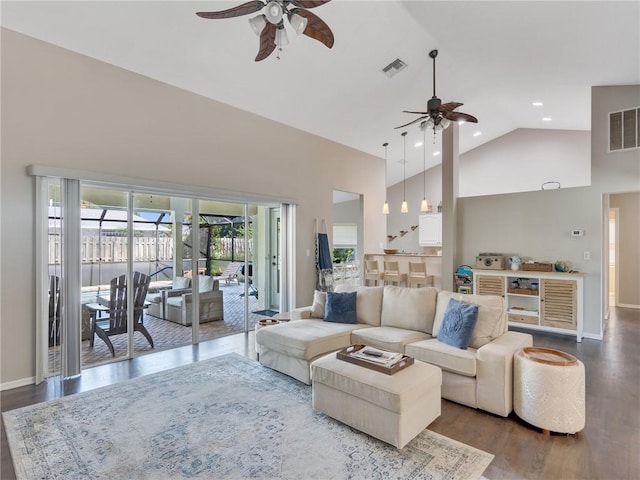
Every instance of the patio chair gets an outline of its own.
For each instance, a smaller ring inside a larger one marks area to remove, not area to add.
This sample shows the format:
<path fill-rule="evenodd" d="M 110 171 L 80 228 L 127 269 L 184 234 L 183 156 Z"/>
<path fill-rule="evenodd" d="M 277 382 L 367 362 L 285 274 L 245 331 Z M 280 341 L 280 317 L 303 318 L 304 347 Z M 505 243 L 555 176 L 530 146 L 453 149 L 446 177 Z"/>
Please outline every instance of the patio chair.
<path fill-rule="evenodd" d="M 241 262 L 230 262 L 222 273 L 222 274 L 213 278 L 217 280 L 224 281 L 229 286 L 233 280 L 239 283 L 238 274 L 240 270 L 244 264 Z"/>
<path fill-rule="evenodd" d="M 112 354 L 115 358 L 114 346 L 108 337 L 127 333 L 127 294 L 126 275 L 122 275 L 111 280 L 110 287 L 110 295 L 108 309 L 109 319 L 94 319 L 92 326 L 92 332 L 89 346 L 93 347 L 96 333 L 106 344 Z M 134 272 L 133 280 L 134 292 L 134 330 L 143 334 L 153 349 L 154 346 L 153 339 L 143 324 L 143 310 L 146 296 L 150 281 L 150 277 L 140 272 Z"/>
<path fill-rule="evenodd" d="M 223 292 L 219 288 L 219 281 L 210 276 L 199 276 L 199 322 L 204 323 L 217 320 L 224 320 Z M 165 308 L 164 306 L 165 315 L 163 319 L 187 326 L 192 325 L 193 299 L 192 290 L 163 290 Z"/>

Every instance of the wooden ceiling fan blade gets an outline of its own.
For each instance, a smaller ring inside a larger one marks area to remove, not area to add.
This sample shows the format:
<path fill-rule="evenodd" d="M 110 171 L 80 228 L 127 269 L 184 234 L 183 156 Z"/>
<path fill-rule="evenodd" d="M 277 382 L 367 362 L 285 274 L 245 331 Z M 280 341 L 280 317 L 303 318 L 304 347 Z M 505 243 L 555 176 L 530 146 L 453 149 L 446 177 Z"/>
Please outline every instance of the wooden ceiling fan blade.
<path fill-rule="evenodd" d="M 430 117 L 428 116 L 430 115 L 424 115 L 406 124 L 396 127 L 394 128 L 397 129 L 403 128 L 416 123 L 423 120 Z"/>
<path fill-rule="evenodd" d="M 472 123 L 478 123 L 478 122 L 477 118 L 471 115 L 461 112 L 450 112 L 445 115 L 445 116 L 448 120 L 455 121 L 464 121 Z"/>
<path fill-rule="evenodd" d="M 308 8 L 314 8 L 322 5 L 327 3 L 332 0 L 290 0 L 290 3 L 297 7 Z"/>
<path fill-rule="evenodd" d="M 215 12 L 196 12 L 196 15 L 208 19 L 222 19 L 235 17 L 254 13 L 262 9 L 267 4 L 262 1 L 254 0 L 226 10 Z"/>
<path fill-rule="evenodd" d="M 447 103 L 442 104 L 438 107 L 438 111 L 444 114 L 450 113 L 451 112 L 457 108 L 463 105 L 462 103 L 454 102 L 449 102 Z"/>
<path fill-rule="evenodd" d="M 307 19 L 307 25 L 303 33 L 304 34 L 322 43 L 329 48 L 332 48 L 334 41 L 334 37 L 332 31 L 326 23 L 316 15 L 309 11 L 298 8 L 291 9 L 291 14 L 297 14 Z"/>
<path fill-rule="evenodd" d="M 425 112 L 411 111 L 403 110 L 403 113 L 415 114 L 422 115 L 428 115 L 431 113 L 429 112 Z"/>
<path fill-rule="evenodd" d="M 259 51 L 255 59 L 256 62 L 260 61 L 266 58 L 275 50 L 276 46 L 275 42 L 277 26 L 268 22 L 264 28 L 261 33 L 260 38 L 260 46 Z"/>

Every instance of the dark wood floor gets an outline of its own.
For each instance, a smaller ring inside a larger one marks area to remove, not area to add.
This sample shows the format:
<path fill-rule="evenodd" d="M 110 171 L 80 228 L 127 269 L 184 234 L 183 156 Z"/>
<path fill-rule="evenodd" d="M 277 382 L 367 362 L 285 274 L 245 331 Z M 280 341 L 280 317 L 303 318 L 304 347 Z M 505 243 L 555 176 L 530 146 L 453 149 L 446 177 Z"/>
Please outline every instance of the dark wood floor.
<path fill-rule="evenodd" d="M 604 341 L 586 340 L 578 344 L 570 337 L 540 333 L 534 334 L 534 345 L 555 348 L 575 355 L 584 362 L 586 371 L 586 428 L 576 435 L 553 434 L 546 437 L 536 428 L 526 424 L 513 414 L 507 419 L 443 400 L 442 414 L 428 429 L 494 454 L 495 458 L 484 474 L 488 479 L 603 479 L 640 479 L 640 310 L 615 309 L 607 326 Z M 81 377 L 64 383 L 51 381 L 39 386 L 26 386 L 3 392 L 0 398 L 2 411 L 8 410 L 111 384 L 128 379 L 232 352 L 255 358 L 253 333 L 229 336 L 187 347 L 161 352 L 86 370 Z M 15 479 L 3 426 L 1 440 L 1 479 Z"/>

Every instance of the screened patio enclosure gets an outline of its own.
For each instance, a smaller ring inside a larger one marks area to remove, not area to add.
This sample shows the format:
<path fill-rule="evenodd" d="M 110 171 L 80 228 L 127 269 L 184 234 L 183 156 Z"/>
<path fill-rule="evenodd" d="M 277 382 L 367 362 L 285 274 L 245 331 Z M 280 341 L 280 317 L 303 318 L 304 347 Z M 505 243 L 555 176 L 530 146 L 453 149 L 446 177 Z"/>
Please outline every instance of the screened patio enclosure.
<path fill-rule="evenodd" d="M 80 329 L 79 348 L 82 368 L 151 352 L 190 344 L 224 335 L 250 330 L 269 311 L 271 263 L 266 252 L 270 251 L 270 220 L 281 205 L 253 205 L 146 193 L 95 186 L 81 185 L 74 209 L 65 208 L 64 184 L 75 189 L 74 183 L 48 180 L 46 184 L 46 240 L 44 254 L 49 283 L 60 287 L 53 291 L 49 287 L 48 300 L 63 298 L 76 283 L 79 287 L 77 300 L 69 301 L 49 318 L 49 344 L 46 376 L 56 375 L 64 371 L 65 351 L 71 347 L 60 341 L 60 332 L 65 333 L 65 317 L 76 305 L 80 308 L 79 325 Z M 146 301 L 140 320 L 152 338 L 150 342 L 128 327 L 124 335 L 112 336 L 113 352 L 93 332 L 96 326 L 110 319 L 111 285 L 115 278 L 135 272 L 149 278 L 147 295 L 161 293 L 163 306 L 153 310 Z M 231 283 L 216 278 L 232 263 L 249 267 L 238 271 Z M 79 277 L 65 281 L 66 266 L 71 261 L 77 265 Z M 173 288 L 178 279 L 186 279 L 188 288 L 183 291 Z M 214 318 L 206 317 L 212 305 L 221 312 Z M 202 290 L 212 276 L 216 282 L 212 290 Z M 205 302 L 209 295 L 218 299 Z M 69 232 L 78 239 L 69 240 Z"/>

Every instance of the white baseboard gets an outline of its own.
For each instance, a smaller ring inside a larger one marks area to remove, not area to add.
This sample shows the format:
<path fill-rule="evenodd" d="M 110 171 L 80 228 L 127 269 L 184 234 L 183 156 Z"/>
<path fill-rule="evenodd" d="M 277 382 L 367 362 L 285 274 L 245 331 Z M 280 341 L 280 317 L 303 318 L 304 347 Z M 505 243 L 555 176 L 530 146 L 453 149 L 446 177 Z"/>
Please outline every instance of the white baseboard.
<path fill-rule="evenodd" d="M 583 333 L 583 338 L 585 338 L 597 340 L 602 341 L 603 339 L 603 335 L 601 334 Z"/>
<path fill-rule="evenodd" d="M 640 309 L 640 305 L 628 304 L 617 304 L 616 307 L 627 308 L 636 309 Z"/>
<path fill-rule="evenodd" d="M 28 377 L 26 378 L 17 380 L 9 382 L 1 383 L 0 386 L 0 391 L 3 391 L 28 385 L 32 385 L 35 384 L 35 377 Z"/>

